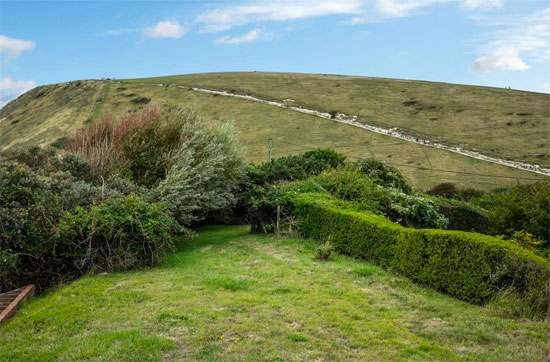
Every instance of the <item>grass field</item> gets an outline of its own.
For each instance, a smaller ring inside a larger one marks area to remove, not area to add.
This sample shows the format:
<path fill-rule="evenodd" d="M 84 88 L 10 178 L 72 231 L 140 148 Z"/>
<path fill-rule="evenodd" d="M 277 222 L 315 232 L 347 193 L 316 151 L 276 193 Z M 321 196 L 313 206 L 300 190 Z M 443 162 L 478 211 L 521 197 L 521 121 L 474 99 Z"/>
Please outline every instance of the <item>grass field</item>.
<path fill-rule="evenodd" d="M 174 87 L 158 87 L 156 83 L 171 82 L 231 90 L 223 84 L 234 84 L 245 88 L 236 88 L 239 92 L 252 93 L 253 85 L 272 84 L 280 93 L 263 93 L 258 90 L 255 95 L 268 98 L 291 97 L 299 104 L 329 110 L 330 97 L 322 97 L 327 87 L 338 79 L 343 80 L 338 88 L 347 89 L 354 83 L 357 93 L 362 86 L 371 93 L 371 86 L 362 85 L 366 81 L 383 84 L 406 84 L 411 93 L 413 85 L 419 88 L 418 94 L 428 94 L 428 86 L 441 87 L 436 83 L 399 81 L 369 78 L 280 74 L 280 80 L 276 80 L 272 73 L 220 73 L 177 77 L 128 80 L 118 83 L 99 81 L 86 81 L 86 89 L 92 89 L 85 105 L 79 92 L 83 92 L 82 85 L 77 87 L 75 82 L 46 87 L 48 93 L 38 98 L 39 91 L 35 90 L 23 96 L 17 105 L 4 108 L 0 113 L 0 119 L 7 117 L 0 124 L 0 149 L 31 142 L 46 145 L 73 132 L 104 116 L 116 117 L 126 111 L 156 105 L 166 108 L 174 106 L 193 106 L 209 116 L 234 122 L 239 138 L 246 146 L 246 156 L 250 162 L 262 162 L 268 159 L 268 139 L 272 139 L 272 156 L 278 157 L 316 148 L 334 148 L 354 160 L 365 157 L 375 157 L 391 163 L 400 169 L 417 189 L 425 190 L 441 182 L 454 182 L 460 185 L 488 190 L 513 184 L 534 182 L 545 177 L 523 171 L 481 161 L 440 150 L 429 148 L 387 137 L 349 126 L 280 108 L 233 98 L 205 94 Z M 540 94 L 508 91 L 526 98 L 509 103 L 520 112 L 524 104 L 541 103 Z M 512 148 L 518 147 L 515 153 L 533 146 L 544 133 L 540 129 L 537 136 L 516 139 L 523 145 L 505 141 Z M 317 87 L 310 102 L 298 103 L 300 91 L 310 87 Z M 452 86 L 460 90 L 469 89 L 499 93 L 507 90 L 461 86 Z M 387 99 L 379 99 L 380 107 L 375 113 L 381 115 L 394 114 L 383 110 L 382 102 L 391 105 L 389 94 Z M 339 98 L 333 101 L 344 106 L 350 99 L 335 93 Z M 537 117 L 546 115 L 543 109 L 533 108 L 532 112 Z M 353 113 L 362 106 L 360 101 L 357 109 L 338 108 L 338 110 Z M 449 126 L 448 137 L 454 137 L 454 128 Z M 397 122 L 398 113 L 386 122 Z M 515 138 L 513 128 L 509 128 L 511 138 Z M 495 109 L 490 109 L 485 113 L 489 117 Z M 482 106 L 473 101 L 471 107 Z M 285 86 L 292 95 L 284 93 Z M 447 113 L 440 109 L 441 117 Z"/>
<path fill-rule="evenodd" d="M 0 361 L 57 361 L 82 360 L 105 361 L 191 360 L 286 361 L 547 361 L 550 351 L 550 323 L 505 317 L 495 305 L 475 306 L 421 287 L 370 264 L 337 255 L 325 263 L 313 260 L 314 243 L 305 240 L 251 235 L 247 226 L 233 227 L 211 227 L 201 230 L 195 240 L 182 240 L 176 253 L 169 256 L 162 266 L 148 270 L 86 277 L 26 303 L 14 318 L 0 328 Z"/>

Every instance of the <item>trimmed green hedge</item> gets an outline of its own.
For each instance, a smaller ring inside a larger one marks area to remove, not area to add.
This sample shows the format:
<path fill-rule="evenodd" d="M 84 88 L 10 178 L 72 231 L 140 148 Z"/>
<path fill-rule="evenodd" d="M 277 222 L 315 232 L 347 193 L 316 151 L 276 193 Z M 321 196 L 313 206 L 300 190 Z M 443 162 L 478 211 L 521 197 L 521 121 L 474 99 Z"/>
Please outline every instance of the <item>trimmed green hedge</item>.
<path fill-rule="evenodd" d="M 474 233 L 428 229 L 413 229 L 400 226 L 381 216 L 359 212 L 341 207 L 341 199 L 337 204 L 329 195 L 308 193 L 293 195 L 290 200 L 294 208 L 293 213 L 299 223 L 301 232 L 304 236 L 325 240 L 330 236 L 331 241 L 339 252 L 372 261 L 382 266 L 400 273 L 414 280 L 469 302 L 481 303 L 486 301 L 500 290 L 512 288 L 524 299 L 535 314 L 549 316 L 550 294 L 550 262 L 508 242 L 489 236 Z"/>

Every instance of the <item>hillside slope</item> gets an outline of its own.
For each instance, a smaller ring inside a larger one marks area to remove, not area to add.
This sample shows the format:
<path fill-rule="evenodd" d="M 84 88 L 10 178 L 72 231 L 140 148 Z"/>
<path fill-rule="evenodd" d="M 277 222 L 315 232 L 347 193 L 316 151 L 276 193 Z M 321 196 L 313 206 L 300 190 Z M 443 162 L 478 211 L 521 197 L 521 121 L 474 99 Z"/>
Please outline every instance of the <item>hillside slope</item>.
<path fill-rule="evenodd" d="M 480 151 L 484 154 L 546 166 L 550 165 L 550 95 L 546 94 L 495 88 L 407 80 L 331 75 L 247 72 L 198 74 L 129 80 L 127 81 L 155 84 L 177 84 L 221 90 L 281 101 L 286 100 L 291 104 L 328 112 L 336 111 L 357 116 L 358 120 L 386 128 L 396 127 L 412 135 L 451 145 L 457 145 Z"/>
<path fill-rule="evenodd" d="M 181 243 L 178 251 L 161 266 L 148 270 L 101 275 L 83 278 L 26 304 L 11 321 L 0 327 L 0 361 L 68 361 L 72 360 L 123 361 L 219 360 L 224 361 L 456 361 L 545 361 L 550 351 L 550 323 L 503 317 L 496 305 L 482 307 L 465 303 L 414 284 L 405 278 L 394 276 L 371 264 L 338 255 L 326 262 L 313 261 L 315 244 L 310 241 L 249 234 L 249 227 L 210 227 L 199 232 L 196 239 Z"/>
<path fill-rule="evenodd" d="M 432 127 L 429 139 L 460 145 L 502 157 L 544 164 L 548 153 L 548 138 L 544 135 L 550 128 L 545 101 L 545 95 L 499 89 L 371 78 L 271 73 L 215 73 L 171 77 L 125 80 L 120 82 L 100 81 L 73 82 L 36 88 L 0 111 L 0 150 L 32 142 L 45 145 L 68 136 L 71 132 L 105 116 L 115 117 L 128 110 L 154 105 L 165 107 L 190 105 L 213 117 L 234 121 L 239 137 L 247 147 L 247 158 L 253 162 L 266 162 L 270 138 L 274 157 L 302 152 L 308 149 L 323 147 L 334 148 L 351 158 L 372 157 L 386 160 L 401 169 L 417 188 L 426 189 L 440 182 L 449 181 L 465 186 L 489 189 L 505 186 L 518 182 L 532 182 L 544 178 L 538 175 L 461 156 L 449 152 L 425 147 L 286 109 L 238 99 L 200 93 L 177 87 L 161 86 L 157 84 L 178 84 L 239 92 L 327 111 L 335 110 L 359 115 L 357 120 L 384 126 L 399 127 L 405 131 L 414 126 L 423 112 L 436 113 L 441 122 L 440 128 Z M 537 134 L 524 134 L 521 122 L 481 129 L 476 137 L 470 137 L 468 145 L 463 145 L 458 134 L 464 134 L 483 117 L 502 123 L 498 104 L 501 94 L 516 95 L 505 104 L 508 113 L 527 113 L 524 108 L 531 106 L 530 116 L 512 116 L 532 119 L 531 126 Z M 433 99 L 436 109 L 410 112 L 412 105 L 402 105 L 414 93 L 417 99 Z M 475 97 L 461 96 L 462 104 L 450 96 L 436 97 L 442 87 L 453 93 L 481 92 Z M 452 126 L 448 122 L 459 113 L 462 121 Z M 468 123 L 468 114 L 478 114 L 477 121 Z M 507 138 L 490 136 L 507 132 Z M 416 133 L 428 132 L 421 126 Z M 452 107 L 444 103 L 443 98 L 452 103 Z"/>

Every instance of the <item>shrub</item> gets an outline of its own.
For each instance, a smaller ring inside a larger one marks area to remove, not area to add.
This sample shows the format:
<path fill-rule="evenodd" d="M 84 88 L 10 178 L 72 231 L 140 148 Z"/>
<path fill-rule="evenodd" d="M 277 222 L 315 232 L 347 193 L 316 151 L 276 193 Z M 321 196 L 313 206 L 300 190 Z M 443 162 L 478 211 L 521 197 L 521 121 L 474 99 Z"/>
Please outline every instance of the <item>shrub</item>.
<path fill-rule="evenodd" d="M 411 193 L 407 194 L 394 188 L 386 188 L 379 185 L 369 176 L 351 167 L 328 170 L 313 179 L 334 196 L 343 200 L 354 201 L 360 209 L 383 213 L 391 220 L 410 227 L 445 228 L 447 224 L 445 217 L 440 213 L 432 202 L 421 196 Z"/>
<path fill-rule="evenodd" d="M 314 192 L 321 193 L 326 192 L 321 186 L 309 178 L 308 180 L 298 181 L 280 185 L 275 185 L 267 184 L 263 186 L 252 185 L 247 194 L 248 214 L 247 220 L 251 225 L 251 232 L 256 233 L 270 233 L 275 232 L 277 217 L 277 207 L 279 207 L 280 216 L 282 221 L 286 222 L 285 218 L 291 217 L 291 210 L 287 198 L 287 194 L 293 194 L 309 192 Z"/>
<path fill-rule="evenodd" d="M 326 261 L 330 259 L 334 248 L 333 244 L 328 241 L 326 241 L 326 242 L 318 246 L 315 250 L 315 259 L 322 261 Z"/>
<path fill-rule="evenodd" d="M 516 185 L 508 190 L 494 194 L 488 194 L 473 200 L 475 204 L 487 210 L 488 224 L 488 233 L 494 235 L 503 235 L 510 238 L 517 231 L 525 231 L 532 234 L 538 239 L 544 241 L 541 247 L 546 248 L 550 248 L 550 181 L 545 181 L 531 185 Z"/>
<path fill-rule="evenodd" d="M 189 225 L 210 216 L 226 219 L 236 202 L 236 191 L 244 176 L 245 163 L 231 123 L 220 125 L 204 118 L 192 110 L 173 109 L 163 116 L 158 109 L 148 108 L 139 113 L 123 115 L 117 122 L 106 119 L 89 127 L 86 131 L 76 134 L 68 149 L 86 159 L 96 174 L 104 178 L 108 178 L 117 175 L 129 178 L 139 185 L 149 188 L 146 196 L 152 201 L 165 201 L 166 206 L 182 225 Z"/>
<path fill-rule="evenodd" d="M 448 220 L 447 230 L 457 230 L 483 233 L 487 233 L 488 220 L 486 211 L 472 204 L 462 201 L 439 198 L 432 198 L 433 201 L 439 210 Z"/>
<path fill-rule="evenodd" d="M 54 237 L 56 224 L 61 212 L 57 205 L 57 198 L 55 194 L 45 189 L 44 185 L 39 176 L 28 167 L 20 164 L 0 160 L 0 293 L 29 284 L 48 285 L 56 282 L 59 278 L 55 255 L 50 251 L 55 249 Z"/>
<path fill-rule="evenodd" d="M 139 197 L 133 196 L 128 196 L 123 198 L 111 199 L 103 203 L 94 205 L 89 210 L 78 206 L 74 212 L 65 214 L 59 222 L 57 241 L 64 247 L 62 251 L 57 251 L 64 259 L 71 260 L 73 265 L 78 269 L 80 275 L 92 269 L 103 271 L 125 270 L 131 268 L 152 266 L 157 264 L 161 259 L 165 251 L 173 249 L 172 235 L 182 231 L 175 220 L 163 208 L 161 204 L 151 204 Z"/>
<path fill-rule="evenodd" d="M 370 260 L 380 265 L 398 272 L 416 281 L 470 302 L 481 303 L 496 295 L 499 290 L 512 289 L 525 301 L 525 313 L 533 311 L 540 316 L 549 317 L 550 299 L 550 264 L 544 259 L 509 242 L 485 235 L 454 231 L 403 228 L 380 216 L 339 208 L 331 197 L 323 194 L 295 194 L 290 200 L 293 206 L 293 214 L 300 223 L 300 232 L 305 236 L 323 240 L 329 235 L 337 251 L 360 258 Z"/>
<path fill-rule="evenodd" d="M 252 165 L 248 170 L 248 176 L 252 183 L 259 185 L 276 182 L 302 180 L 314 175 L 316 175 L 327 169 L 336 167 L 344 163 L 345 157 L 335 151 L 328 149 L 320 149 L 309 151 L 300 155 L 294 155 L 279 158 L 271 162 L 267 162 L 257 166 Z"/>
<path fill-rule="evenodd" d="M 410 194 L 413 190 L 399 170 L 383 161 L 380 161 L 373 158 L 360 160 L 358 163 L 359 170 L 370 177 L 373 181 L 375 183 L 383 187 L 396 189 L 406 194 Z"/>
<path fill-rule="evenodd" d="M 166 202 L 167 207 L 182 225 L 187 225 L 211 216 L 219 219 L 227 219 L 237 201 L 236 193 L 245 175 L 245 164 L 241 147 L 235 137 L 233 125 L 228 123 L 219 126 L 213 125 L 209 126 L 204 119 L 196 113 L 183 112 L 178 119 L 179 129 L 178 146 L 167 153 L 166 163 L 167 167 L 166 177 L 158 182 L 152 189 L 149 198 L 154 201 Z"/>
<path fill-rule="evenodd" d="M 454 183 L 450 182 L 445 182 L 437 185 L 428 190 L 426 194 L 433 196 L 437 196 L 450 199 L 457 199 L 461 200 L 468 201 L 475 197 L 481 197 L 484 193 L 483 191 L 472 188 L 461 188 L 457 187 Z"/>
<path fill-rule="evenodd" d="M 446 198 L 455 198 L 459 195 L 459 191 L 455 184 L 451 182 L 445 182 L 437 185 L 433 187 L 425 193 L 432 196 L 438 196 Z"/>
<path fill-rule="evenodd" d="M 142 97 L 137 97 L 135 98 L 134 98 L 130 101 L 134 104 L 148 104 L 151 100 L 150 98 Z"/>
<path fill-rule="evenodd" d="M 44 170 L 33 170 L 26 165 L 0 158 L 0 290 L 13 289 L 29 284 L 36 284 L 39 291 L 56 284 L 80 276 L 84 269 L 75 267 L 75 259 L 86 253 L 73 244 L 73 239 L 60 240 L 56 235 L 59 222 L 63 214 L 78 207 L 81 213 L 96 201 L 105 200 L 107 204 L 114 198 L 121 196 L 138 187 L 126 180 L 122 181 L 116 178 L 110 178 L 100 187 L 75 178 L 69 172 L 52 169 L 49 173 Z M 58 164 L 55 160 L 46 162 L 50 166 Z M 135 217 L 135 213 L 128 216 Z M 70 255 L 69 251 L 75 255 Z"/>

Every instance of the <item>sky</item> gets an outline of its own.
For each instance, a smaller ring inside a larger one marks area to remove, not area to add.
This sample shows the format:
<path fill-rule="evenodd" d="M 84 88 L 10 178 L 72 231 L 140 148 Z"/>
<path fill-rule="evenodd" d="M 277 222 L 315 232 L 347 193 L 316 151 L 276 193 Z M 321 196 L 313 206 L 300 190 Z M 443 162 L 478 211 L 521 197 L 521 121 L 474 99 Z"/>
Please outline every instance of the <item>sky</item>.
<path fill-rule="evenodd" d="M 356 75 L 432 81 L 502 87 L 550 93 L 550 3 L 546 0 L 283 0 L 258 1 L 240 0 L 196 1 L 192 0 L 168 1 L 97 0 L 93 1 L 0 0 L 0 106 L 35 86 L 79 79 L 128 78 L 225 71 L 269 71 Z"/>

